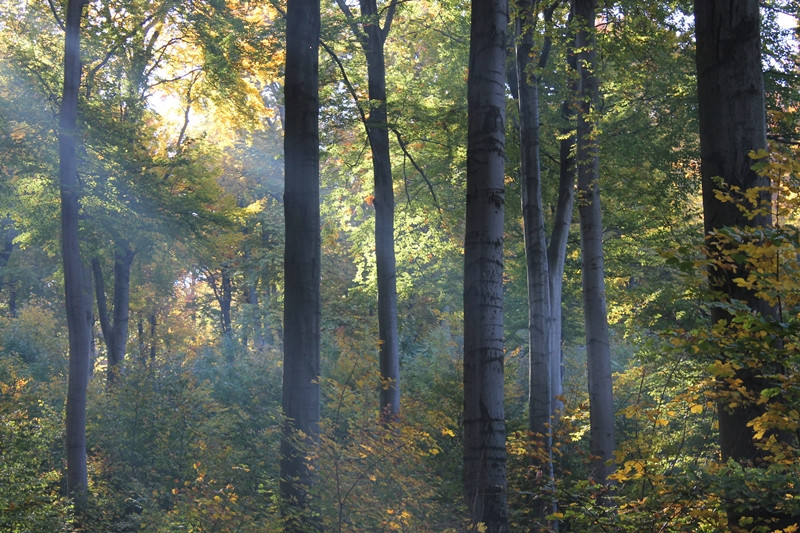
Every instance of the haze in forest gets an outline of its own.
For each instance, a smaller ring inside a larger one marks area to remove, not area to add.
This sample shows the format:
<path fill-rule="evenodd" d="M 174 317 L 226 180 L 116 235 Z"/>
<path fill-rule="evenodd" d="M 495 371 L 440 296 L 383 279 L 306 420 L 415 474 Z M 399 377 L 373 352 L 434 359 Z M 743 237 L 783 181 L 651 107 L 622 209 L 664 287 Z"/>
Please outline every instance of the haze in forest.
<path fill-rule="evenodd" d="M 21 532 L 277 532 L 742 531 L 791 533 L 800 529 L 800 282 L 800 95 L 797 3 L 784 0 L 607 0 L 338 0 L 334 1 L 8 0 L 0 8 L 0 531 Z"/>

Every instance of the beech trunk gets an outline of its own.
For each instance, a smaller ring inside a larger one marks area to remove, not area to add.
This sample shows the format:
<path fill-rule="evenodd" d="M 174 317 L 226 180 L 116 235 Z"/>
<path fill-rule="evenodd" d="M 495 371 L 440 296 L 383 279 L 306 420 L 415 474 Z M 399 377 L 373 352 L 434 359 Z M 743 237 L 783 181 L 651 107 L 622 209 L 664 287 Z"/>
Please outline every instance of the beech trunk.
<path fill-rule="evenodd" d="M 519 0 L 517 4 L 516 35 L 516 58 L 519 116 L 521 194 L 526 260 L 527 260 L 529 357 L 529 430 L 538 444 L 542 447 L 543 456 L 537 456 L 535 463 L 552 486 L 553 478 L 551 421 L 553 412 L 552 401 L 551 365 L 553 364 L 551 290 L 542 197 L 542 180 L 540 164 L 540 121 L 538 89 L 538 79 L 534 70 L 539 66 L 534 59 L 534 31 L 537 14 L 537 3 L 533 0 Z M 533 517 L 539 527 L 546 527 L 545 517 L 553 511 L 552 504 L 545 494 L 533 494 Z M 542 56 L 538 64 L 547 59 Z"/>
<path fill-rule="evenodd" d="M 557 426 L 560 414 L 563 409 L 563 388 L 562 317 L 563 283 L 568 239 L 573 217 L 576 175 L 575 158 L 575 131 L 574 127 L 575 113 L 574 108 L 579 87 L 577 78 L 571 83 L 569 93 L 562 105 L 562 118 L 567 125 L 561 129 L 562 139 L 559 144 L 559 185 L 556 209 L 548 251 L 548 264 L 549 268 L 552 324 L 550 330 L 552 355 L 551 360 L 551 391 L 553 399 L 553 427 Z M 575 54 L 571 52 L 568 56 L 568 66 L 574 72 L 577 68 Z"/>
<path fill-rule="evenodd" d="M 468 77 L 468 126 L 464 296 L 464 494 L 473 525 L 483 523 L 489 532 L 506 532 L 509 528 L 507 505 L 504 397 L 503 290 L 503 247 L 505 135 L 505 60 L 506 30 L 508 23 L 508 2 L 504 0 L 472 2 L 469 72 Z"/>
<path fill-rule="evenodd" d="M 372 154 L 374 185 L 375 233 L 378 303 L 379 347 L 379 361 L 381 382 L 380 405 L 382 416 L 386 419 L 396 418 L 400 411 L 400 380 L 395 251 L 394 246 L 394 211 L 395 203 L 389 144 L 389 134 L 387 114 L 384 43 L 389 26 L 380 27 L 376 0 L 360 0 L 361 14 L 364 18 L 363 29 L 365 34 L 364 49 L 368 70 L 369 110 L 366 127 Z"/>
<path fill-rule="evenodd" d="M 319 531 L 320 525 L 312 509 L 311 489 L 314 483 L 314 451 L 319 439 L 320 400 L 319 377 L 320 353 L 320 270 L 321 249 L 319 196 L 319 97 L 318 51 L 320 35 L 320 0 L 293 0 L 287 4 L 286 29 L 285 109 L 284 136 L 285 170 L 284 208 L 285 218 L 284 281 L 285 287 L 284 322 L 284 365 L 282 399 L 284 421 L 281 440 L 280 485 L 286 531 L 295 532 Z"/>
<path fill-rule="evenodd" d="M 771 226 L 769 182 L 752 170 L 753 163 L 748 152 L 767 148 L 765 106 L 761 58 L 759 1 L 753 0 L 709 0 L 695 2 L 698 100 L 704 221 L 708 250 L 713 254 L 726 254 L 725 245 L 720 249 L 713 245 L 712 233 L 721 228 L 754 228 Z M 720 446 L 723 461 L 730 459 L 746 464 L 758 464 L 762 454 L 755 445 L 753 429 L 748 424 L 764 411 L 764 406 L 744 400 L 733 407 L 723 393 L 717 405 Z M 745 267 L 740 264 L 729 269 L 709 268 L 708 275 L 710 287 L 721 301 L 739 300 L 746 303 L 752 312 L 770 320 L 779 321 L 778 310 L 749 290 L 734 283 L 736 277 L 748 277 Z M 740 515 L 757 519 L 753 526 L 763 524 L 760 520 L 774 519 L 769 529 L 795 522 L 791 517 L 774 516 L 771 510 L 733 503 L 728 518 L 731 527 L 737 526 Z M 766 368 L 745 368 L 737 370 L 734 378 L 741 380 L 741 386 L 759 399 L 761 390 L 769 386 L 769 379 L 763 375 L 782 371 L 773 364 Z M 758 204 L 747 209 L 768 208 L 752 218 L 734 202 L 722 202 L 715 194 L 732 186 L 738 187 L 743 198 L 753 188 L 766 188 L 755 195 Z M 730 322 L 731 316 L 720 305 L 711 308 L 711 323 Z M 718 354 L 724 360 L 729 360 L 731 354 Z M 721 382 L 721 391 L 729 387 Z"/>
<path fill-rule="evenodd" d="M 394 213 L 395 203 L 389 141 L 389 128 L 387 112 L 386 76 L 384 42 L 390 30 L 398 0 L 392 0 L 387 9 L 384 24 L 382 28 L 376 0 L 360 0 L 360 24 L 345 0 L 337 0 L 337 4 L 345 15 L 355 35 L 359 40 L 366 59 L 368 79 L 368 105 L 362 111 L 362 118 L 371 149 L 374 187 L 376 270 L 377 279 L 380 383 L 379 406 L 382 420 L 390 421 L 398 417 L 400 412 L 400 379 L 396 276 L 396 258 L 394 244 Z"/>
<path fill-rule="evenodd" d="M 577 62 L 580 84 L 576 137 L 578 200 L 580 219 L 582 262 L 582 280 L 587 356 L 588 384 L 590 403 L 590 453 L 592 457 L 592 476 L 597 483 L 609 483 L 608 476 L 614 471 L 613 454 L 615 447 L 614 418 L 610 347 L 604 281 L 603 232 L 599 182 L 599 156 L 596 131 L 593 114 L 598 97 L 598 82 L 596 77 L 595 22 L 596 0 L 573 0 L 574 17 L 577 24 L 576 40 Z"/>
<path fill-rule="evenodd" d="M 67 491 L 79 510 L 86 506 L 88 497 L 88 482 L 86 457 L 86 396 L 89 373 L 89 363 L 92 340 L 91 329 L 91 310 L 87 296 L 85 269 L 81 259 L 79 234 L 80 190 L 78 178 L 76 149 L 77 139 L 76 125 L 78 106 L 78 93 L 81 76 L 80 51 L 80 29 L 84 0 L 68 0 L 66 8 L 66 24 L 64 56 L 64 84 L 60 109 L 58 139 L 59 145 L 59 176 L 61 211 L 61 232 L 65 293 L 65 302 L 69 341 L 69 361 L 66 415 Z"/>
<path fill-rule="evenodd" d="M 11 219 L 7 217 L 0 222 L 0 292 L 7 290 L 8 294 L 7 302 L 8 316 L 14 318 L 16 317 L 16 283 L 12 276 L 6 270 L 13 251 L 15 249 L 14 240 L 18 234 Z"/>
<path fill-rule="evenodd" d="M 125 243 L 121 248 L 115 251 L 114 258 L 114 268 L 113 311 L 109 314 L 105 293 L 103 273 L 98 259 L 92 259 L 92 268 L 94 276 L 96 298 L 98 313 L 107 353 L 107 383 L 115 383 L 121 374 L 128 339 L 130 298 L 130 272 L 135 252 Z"/>

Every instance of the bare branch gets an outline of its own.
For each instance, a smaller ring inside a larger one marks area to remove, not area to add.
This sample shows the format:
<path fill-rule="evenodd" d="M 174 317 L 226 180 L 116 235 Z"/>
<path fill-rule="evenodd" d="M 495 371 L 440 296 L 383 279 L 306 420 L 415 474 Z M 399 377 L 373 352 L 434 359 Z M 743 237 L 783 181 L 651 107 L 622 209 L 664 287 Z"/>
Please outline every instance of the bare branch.
<path fill-rule="evenodd" d="M 345 0 L 336 0 L 338 6 L 345 16 L 348 24 L 353 32 L 355 37 L 363 46 L 366 46 L 368 37 L 361 29 L 356 19 Z"/>
<path fill-rule="evenodd" d="M 355 18 L 352 12 L 347 4 L 345 0 L 336 0 L 337 4 L 340 8 L 340 9 L 346 17 L 350 20 L 355 20 Z"/>
<path fill-rule="evenodd" d="M 365 112 L 360 103 L 357 92 L 352 84 L 340 59 L 333 49 L 324 42 L 320 40 L 320 45 L 336 63 L 342 75 L 342 80 L 351 96 L 359 112 L 360 117 L 366 129 L 367 126 L 367 117 Z"/>
<path fill-rule="evenodd" d="M 57 13 L 53 0 L 46 0 L 54 17 L 58 26 L 60 27 L 62 31 L 66 31 L 66 28 L 64 23 Z"/>
<path fill-rule="evenodd" d="M 552 38 L 551 34 L 546 27 L 545 30 L 545 35 L 539 59 L 537 65 L 537 69 L 541 70 L 546 66 L 552 45 Z M 553 15 L 556 8 L 560 5 L 562 0 L 556 0 L 542 11 L 545 24 L 547 27 L 547 25 L 552 23 Z"/>
<path fill-rule="evenodd" d="M 791 145 L 800 145 L 800 141 L 789 138 L 782 136 L 772 134 L 768 134 L 767 137 L 768 140 L 777 142 L 782 144 Z"/>
<path fill-rule="evenodd" d="M 417 163 L 407 148 L 407 146 L 402 137 L 401 133 L 395 128 L 390 128 L 394 133 L 401 148 L 406 157 L 410 160 L 412 164 L 422 177 L 426 183 L 433 199 L 435 208 L 436 207 L 441 213 L 442 209 L 439 203 L 432 185 L 424 171 Z"/>
<path fill-rule="evenodd" d="M 381 30 L 381 37 L 384 42 L 387 37 L 390 30 L 396 10 L 398 2 L 398 0 L 392 0 L 390 4 L 387 9 L 386 19 L 385 19 L 383 28 Z"/>

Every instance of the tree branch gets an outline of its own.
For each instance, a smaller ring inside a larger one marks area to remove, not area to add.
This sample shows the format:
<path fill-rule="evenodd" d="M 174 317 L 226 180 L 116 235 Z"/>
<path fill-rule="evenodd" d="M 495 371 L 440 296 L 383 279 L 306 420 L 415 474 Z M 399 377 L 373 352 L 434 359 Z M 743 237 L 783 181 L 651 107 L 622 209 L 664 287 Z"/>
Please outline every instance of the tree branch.
<path fill-rule="evenodd" d="M 350 27 L 358 41 L 364 46 L 366 46 L 368 37 L 360 28 L 356 19 L 345 0 L 336 0 L 338 6 L 345 16 Z"/>
<path fill-rule="evenodd" d="M 328 46 L 324 41 L 320 40 L 320 45 L 336 63 L 342 75 L 342 80 L 351 96 L 352 97 L 357 108 L 363 124 L 367 129 L 367 116 L 359 101 L 358 95 L 354 87 L 350 81 L 343 64 L 333 49 Z"/>
<path fill-rule="evenodd" d="M 442 209 L 439 203 L 432 185 L 422 168 L 417 163 L 409 151 L 399 131 L 395 128 L 391 128 L 391 131 L 393 131 L 402 150 L 405 155 L 411 162 L 414 167 L 420 174 L 426 183 L 433 199 L 435 207 L 442 213 Z"/>
<path fill-rule="evenodd" d="M 62 31 L 66 31 L 66 28 L 64 23 L 57 13 L 53 0 L 46 0 L 54 17 L 58 26 L 59 26 Z"/>
<path fill-rule="evenodd" d="M 99 259 L 96 257 L 91 259 L 91 265 L 93 274 L 98 315 L 103 336 L 106 341 L 111 338 L 112 333 L 105 292 L 103 275 Z"/>
<path fill-rule="evenodd" d="M 546 26 L 552 23 L 554 11 L 560 5 L 562 0 L 556 0 L 542 11 L 545 24 L 545 34 L 539 59 L 537 65 L 537 69 L 543 69 L 547 63 L 552 45 L 552 37 Z"/>
<path fill-rule="evenodd" d="M 387 9 L 386 19 L 385 19 L 383 28 L 381 30 L 381 37 L 384 42 L 390 31 L 394 16 L 395 15 L 398 2 L 398 0 L 392 0 L 390 4 Z"/>

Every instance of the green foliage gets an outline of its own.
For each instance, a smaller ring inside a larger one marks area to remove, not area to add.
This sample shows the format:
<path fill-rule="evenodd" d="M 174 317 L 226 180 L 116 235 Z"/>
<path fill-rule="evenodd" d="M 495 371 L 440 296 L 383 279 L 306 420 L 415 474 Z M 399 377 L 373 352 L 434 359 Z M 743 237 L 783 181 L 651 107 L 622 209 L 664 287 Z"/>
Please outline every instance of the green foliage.
<path fill-rule="evenodd" d="M 62 326 L 53 309 L 47 305 L 24 305 L 18 312 L 17 317 L 0 317 L 0 357 L 9 357 L 18 358 L 26 363 L 27 369 L 37 382 L 43 383 L 55 378 L 62 378 L 66 375 L 65 340 L 60 334 Z"/>
<path fill-rule="evenodd" d="M 16 357 L 0 349 L 0 480 L 0 530 L 16 533 L 48 531 L 68 531 L 71 507 L 69 501 L 62 497 L 60 488 L 61 468 L 59 457 L 62 438 L 62 419 L 59 413 L 45 401 L 42 393 L 47 390 L 32 378 L 25 367 Z"/>

